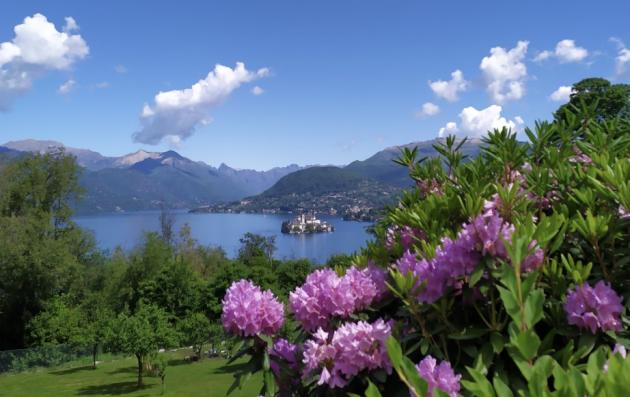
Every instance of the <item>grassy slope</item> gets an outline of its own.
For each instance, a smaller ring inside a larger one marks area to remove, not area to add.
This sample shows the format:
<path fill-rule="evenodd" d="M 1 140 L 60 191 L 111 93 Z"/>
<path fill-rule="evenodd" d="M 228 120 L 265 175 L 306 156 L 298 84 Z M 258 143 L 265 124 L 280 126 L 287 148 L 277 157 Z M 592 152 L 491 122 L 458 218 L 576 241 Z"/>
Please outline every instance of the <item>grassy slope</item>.
<path fill-rule="evenodd" d="M 154 377 L 145 377 L 146 388 L 136 389 L 136 372 L 135 359 L 130 358 L 117 361 L 100 364 L 96 370 L 86 367 L 47 372 L 43 371 L 13 375 L 0 375 L 0 396 L 23 397 L 109 396 L 115 395 L 133 397 L 162 395 L 159 379 Z M 165 396 L 181 397 L 196 396 L 225 396 L 233 380 L 232 373 L 239 364 L 226 366 L 226 361 L 221 359 L 207 359 L 198 363 L 189 363 L 182 360 L 182 352 L 171 360 L 167 369 Z M 261 385 L 260 375 L 251 378 L 242 390 L 237 390 L 230 395 L 236 397 L 257 396 Z"/>

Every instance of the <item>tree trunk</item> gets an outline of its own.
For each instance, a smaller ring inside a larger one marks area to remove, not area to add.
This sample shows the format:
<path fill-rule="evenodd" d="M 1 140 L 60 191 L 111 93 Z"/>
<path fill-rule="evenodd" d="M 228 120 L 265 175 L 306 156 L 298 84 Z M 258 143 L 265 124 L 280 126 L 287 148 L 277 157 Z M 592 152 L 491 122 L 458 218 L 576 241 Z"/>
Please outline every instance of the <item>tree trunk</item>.
<path fill-rule="evenodd" d="M 138 377 L 137 386 L 139 387 L 143 386 L 143 360 L 142 355 L 138 354 L 136 354 L 137 359 L 138 363 Z"/>
<path fill-rule="evenodd" d="M 92 350 L 93 356 L 93 369 L 97 369 L 96 368 L 97 352 L 98 346 L 99 345 L 95 344 L 93 346 L 93 352 Z"/>

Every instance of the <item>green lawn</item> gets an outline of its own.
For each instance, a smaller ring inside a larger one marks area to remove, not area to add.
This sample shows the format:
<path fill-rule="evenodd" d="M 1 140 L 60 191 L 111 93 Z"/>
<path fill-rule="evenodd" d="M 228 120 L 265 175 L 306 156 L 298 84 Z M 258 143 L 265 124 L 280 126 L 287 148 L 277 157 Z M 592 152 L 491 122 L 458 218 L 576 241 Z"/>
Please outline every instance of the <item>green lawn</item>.
<path fill-rule="evenodd" d="M 107 363 L 101 363 L 95 371 L 89 367 L 4 375 L 0 375 L 0 396 L 26 397 L 104 396 L 127 396 L 131 397 L 148 396 L 160 396 L 162 391 L 159 378 L 145 377 L 145 388 L 136 389 L 136 359 L 129 358 Z M 233 380 L 232 373 L 240 364 L 226 365 L 226 359 L 206 359 L 201 362 L 188 363 L 181 358 L 187 353 L 179 352 L 172 355 L 167 370 L 165 396 L 181 397 L 192 396 L 225 396 Z M 256 397 L 261 386 L 261 376 L 251 377 L 243 389 L 234 391 L 230 396 L 241 397 Z"/>

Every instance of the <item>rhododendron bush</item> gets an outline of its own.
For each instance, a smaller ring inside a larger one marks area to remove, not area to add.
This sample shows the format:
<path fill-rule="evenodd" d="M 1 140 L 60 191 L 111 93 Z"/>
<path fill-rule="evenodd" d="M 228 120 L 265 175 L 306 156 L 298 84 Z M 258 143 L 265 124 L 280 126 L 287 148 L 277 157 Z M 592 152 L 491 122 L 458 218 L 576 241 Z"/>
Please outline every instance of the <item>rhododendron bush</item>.
<path fill-rule="evenodd" d="M 463 141 L 450 137 L 436 143 L 440 158 L 419 159 L 415 150 L 404 149 L 397 162 L 408 168 L 415 187 L 405 192 L 398 205 L 387 209 L 382 220 L 374 228 L 375 237 L 347 268 L 323 268 L 314 272 L 284 302 L 244 280 L 231 285 L 223 302 L 223 322 L 226 330 L 244 338 L 235 359 L 249 355 L 250 361 L 238 380 L 244 381 L 250 372 L 264 371 L 262 395 L 299 396 L 385 395 L 390 396 L 630 396 L 630 359 L 625 356 L 630 345 L 628 306 L 630 288 L 630 124 L 624 120 L 600 121 L 586 108 L 554 123 L 539 122 L 533 130 L 526 130 L 527 143 L 508 130 L 490 132 L 483 142 L 480 156 L 466 159 L 458 150 Z"/>

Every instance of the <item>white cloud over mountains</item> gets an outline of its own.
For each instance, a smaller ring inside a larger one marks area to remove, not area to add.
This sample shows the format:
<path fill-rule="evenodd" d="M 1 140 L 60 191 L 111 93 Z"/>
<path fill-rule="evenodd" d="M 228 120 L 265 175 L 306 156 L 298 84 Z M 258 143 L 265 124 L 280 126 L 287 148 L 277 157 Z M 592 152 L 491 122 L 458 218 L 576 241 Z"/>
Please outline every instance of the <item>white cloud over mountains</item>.
<path fill-rule="evenodd" d="M 459 98 L 458 93 L 464 91 L 468 88 L 469 84 L 465 79 L 461 70 L 456 70 L 451 73 L 451 80 L 447 81 L 442 80 L 434 81 L 429 81 L 428 83 L 431 89 L 437 96 L 450 102 L 456 102 Z"/>
<path fill-rule="evenodd" d="M 80 35 L 71 33 L 79 28 L 76 22 L 72 17 L 66 17 L 62 31 L 58 31 L 54 24 L 48 21 L 44 15 L 38 13 L 30 17 L 26 17 L 22 23 L 14 27 L 15 36 L 12 40 L 0 43 L 0 110 L 7 110 L 15 97 L 27 91 L 31 88 L 34 79 L 50 70 L 67 70 L 77 61 L 86 57 L 89 52 L 89 48 L 85 41 Z"/>
<path fill-rule="evenodd" d="M 529 42 L 525 41 L 519 41 L 515 47 L 509 50 L 501 47 L 495 47 L 490 50 L 490 55 L 483 58 L 481 62 L 480 67 L 486 81 L 488 94 L 495 103 L 501 104 L 511 100 L 517 100 L 523 97 L 525 93 L 525 80 L 527 76 L 527 68 L 523 61 L 527 52 Z"/>
<path fill-rule="evenodd" d="M 504 127 L 515 130 L 524 123 L 521 117 L 515 117 L 514 120 L 509 120 L 502 116 L 502 107 L 498 105 L 492 105 L 484 109 L 479 110 L 471 106 L 464 108 L 459 115 L 460 121 L 459 127 L 456 122 L 451 121 L 439 130 L 439 137 L 445 137 L 449 135 L 456 135 L 460 137 L 480 138 L 486 135 L 490 131 L 496 129 L 500 129 Z"/>
<path fill-rule="evenodd" d="M 540 62 L 548 59 L 554 57 L 561 63 L 579 62 L 585 59 L 589 53 L 587 49 L 576 45 L 575 41 L 570 39 L 565 39 L 558 42 L 554 51 L 545 50 L 537 54 L 537 55 L 534 59 L 535 62 Z"/>
<path fill-rule="evenodd" d="M 209 124 L 212 120 L 209 113 L 212 108 L 226 100 L 232 92 L 244 84 L 269 75 L 269 69 L 263 68 L 256 71 L 248 71 L 244 64 L 239 62 L 234 68 L 217 64 L 204 79 L 200 80 L 189 88 L 158 93 L 154 98 L 153 105 L 145 104 L 140 116 L 141 129 L 133 134 L 133 141 L 148 144 L 157 144 L 165 138 L 172 142 L 174 140 L 180 142 L 192 136 L 198 126 Z"/>

